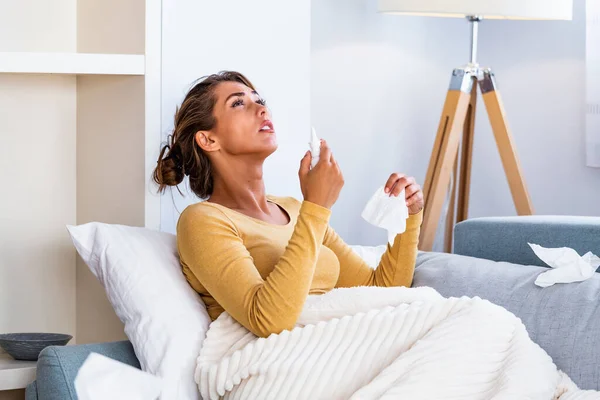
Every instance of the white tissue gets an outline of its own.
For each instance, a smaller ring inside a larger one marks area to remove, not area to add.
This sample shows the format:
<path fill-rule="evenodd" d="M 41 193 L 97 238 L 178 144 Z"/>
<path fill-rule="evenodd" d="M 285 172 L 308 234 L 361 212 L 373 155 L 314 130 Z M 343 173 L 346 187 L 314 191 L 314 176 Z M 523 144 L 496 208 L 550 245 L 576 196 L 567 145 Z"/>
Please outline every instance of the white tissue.
<path fill-rule="evenodd" d="M 161 393 L 161 380 L 155 376 L 128 365 L 95 353 L 91 353 L 80 369 L 74 381 L 75 389 L 79 400 L 156 400 Z"/>
<path fill-rule="evenodd" d="M 528 243 L 536 255 L 545 263 L 553 269 L 542 273 L 536 278 L 535 285 L 542 287 L 548 287 L 558 283 L 567 283 L 578 282 L 586 280 L 593 276 L 596 270 L 600 265 L 600 258 L 590 252 L 586 253 L 584 256 L 580 256 L 574 249 L 566 247 L 556 248 L 545 248 L 536 244 Z"/>
<path fill-rule="evenodd" d="M 321 146 L 320 141 L 316 134 L 314 127 L 311 130 L 311 139 L 309 143 L 309 145 L 311 153 L 311 169 L 315 167 L 319 160 L 320 156 L 320 148 Z"/>
<path fill-rule="evenodd" d="M 396 197 L 385 193 L 383 186 L 378 189 L 367 203 L 361 215 L 363 219 L 372 224 L 388 231 L 388 242 L 392 245 L 397 234 L 405 232 L 406 227 L 406 220 L 409 215 L 405 197 L 405 189 Z"/>

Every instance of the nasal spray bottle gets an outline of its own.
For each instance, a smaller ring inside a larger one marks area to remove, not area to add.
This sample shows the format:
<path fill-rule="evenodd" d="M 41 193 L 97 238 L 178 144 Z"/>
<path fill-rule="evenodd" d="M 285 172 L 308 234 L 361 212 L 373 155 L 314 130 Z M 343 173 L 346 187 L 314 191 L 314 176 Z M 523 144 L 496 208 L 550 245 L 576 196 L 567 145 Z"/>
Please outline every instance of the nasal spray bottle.
<path fill-rule="evenodd" d="M 311 169 L 315 167 L 319 160 L 320 156 L 320 141 L 316 134 L 314 127 L 312 127 L 311 130 L 311 138 L 309 144 L 309 146 L 311 154 Z"/>

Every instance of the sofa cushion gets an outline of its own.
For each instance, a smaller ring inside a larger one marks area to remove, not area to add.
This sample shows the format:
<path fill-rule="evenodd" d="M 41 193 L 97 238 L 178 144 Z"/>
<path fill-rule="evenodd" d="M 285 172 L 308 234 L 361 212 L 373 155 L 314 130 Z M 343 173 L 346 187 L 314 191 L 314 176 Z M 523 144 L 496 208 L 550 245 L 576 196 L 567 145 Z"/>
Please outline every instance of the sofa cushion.
<path fill-rule="evenodd" d="M 546 288 L 541 288 L 534 285 L 535 277 L 548 270 L 542 267 L 521 265 L 494 261 L 453 254 L 431 253 L 419 253 L 413 286 L 427 286 L 432 287 L 445 297 L 476 296 L 486 299 L 505 308 L 520 318 L 526 327 L 533 341 L 540 345 L 553 359 L 558 368 L 566 372 L 580 388 L 600 390 L 600 273 L 586 281 L 568 284 L 559 284 Z"/>

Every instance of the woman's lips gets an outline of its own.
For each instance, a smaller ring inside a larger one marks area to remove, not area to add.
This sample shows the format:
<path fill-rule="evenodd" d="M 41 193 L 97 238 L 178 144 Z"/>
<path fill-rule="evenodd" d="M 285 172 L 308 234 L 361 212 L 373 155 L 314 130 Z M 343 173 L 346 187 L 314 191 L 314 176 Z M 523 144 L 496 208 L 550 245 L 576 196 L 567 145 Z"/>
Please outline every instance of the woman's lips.
<path fill-rule="evenodd" d="M 261 125 L 260 129 L 258 130 L 261 132 L 269 133 L 273 133 L 274 132 L 274 128 L 273 123 L 269 120 L 265 120 Z"/>

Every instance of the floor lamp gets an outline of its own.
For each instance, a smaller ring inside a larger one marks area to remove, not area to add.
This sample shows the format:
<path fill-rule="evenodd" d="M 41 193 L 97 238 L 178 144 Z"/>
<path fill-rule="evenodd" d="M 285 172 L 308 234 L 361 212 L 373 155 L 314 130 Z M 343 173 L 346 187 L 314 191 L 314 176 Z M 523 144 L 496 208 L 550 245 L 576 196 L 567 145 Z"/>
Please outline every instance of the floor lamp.
<path fill-rule="evenodd" d="M 378 0 L 378 10 L 383 13 L 445 17 L 465 17 L 471 23 L 471 60 L 467 65 L 453 70 L 423 189 L 425 200 L 425 208 L 419 248 L 425 251 L 432 250 L 447 191 L 451 193 L 447 218 L 444 251 L 451 251 L 454 224 L 467 219 L 468 213 L 471 165 L 473 146 L 477 92 L 479 86 L 518 215 L 533 215 L 533 209 L 517 156 L 493 73 L 490 68 L 480 67 L 477 61 L 478 24 L 484 19 L 565 20 L 572 20 L 573 0 Z M 450 188 L 452 173 L 455 178 Z"/>

